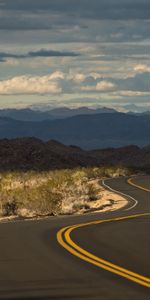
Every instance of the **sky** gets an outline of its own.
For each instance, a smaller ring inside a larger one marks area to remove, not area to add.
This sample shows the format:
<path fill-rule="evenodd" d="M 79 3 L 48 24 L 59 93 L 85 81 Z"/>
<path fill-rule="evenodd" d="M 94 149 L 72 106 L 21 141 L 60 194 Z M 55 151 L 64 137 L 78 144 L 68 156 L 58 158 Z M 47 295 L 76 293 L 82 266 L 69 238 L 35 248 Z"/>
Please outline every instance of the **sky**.
<path fill-rule="evenodd" d="M 0 108 L 11 107 L 21 108 L 26 107 L 39 107 L 48 106 L 52 107 L 67 106 L 71 107 L 80 106 L 98 107 L 102 105 L 109 106 L 136 105 L 149 108 L 150 104 L 150 0 L 144 0 L 31 0 L 0 0 Z"/>

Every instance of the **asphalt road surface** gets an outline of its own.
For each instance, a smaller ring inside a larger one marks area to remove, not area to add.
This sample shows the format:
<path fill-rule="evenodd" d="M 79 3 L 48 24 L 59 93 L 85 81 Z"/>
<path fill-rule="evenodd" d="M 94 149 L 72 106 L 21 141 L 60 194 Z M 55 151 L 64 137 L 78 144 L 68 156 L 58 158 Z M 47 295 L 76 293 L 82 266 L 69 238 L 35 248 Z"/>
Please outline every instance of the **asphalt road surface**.
<path fill-rule="evenodd" d="M 130 196 L 128 205 L 121 210 L 109 213 L 99 213 L 81 216 L 65 217 L 54 217 L 43 220 L 35 221 L 22 221 L 0 224 L 0 299 L 53 299 L 80 299 L 84 300 L 88 299 L 113 300 L 143 300 L 150 299 L 150 237 L 149 233 L 150 225 L 150 176 L 143 176 L 132 179 L 129 184 L 126 179 L 122 178 L 104 181 L 106 185 L 113 189 Z"/>

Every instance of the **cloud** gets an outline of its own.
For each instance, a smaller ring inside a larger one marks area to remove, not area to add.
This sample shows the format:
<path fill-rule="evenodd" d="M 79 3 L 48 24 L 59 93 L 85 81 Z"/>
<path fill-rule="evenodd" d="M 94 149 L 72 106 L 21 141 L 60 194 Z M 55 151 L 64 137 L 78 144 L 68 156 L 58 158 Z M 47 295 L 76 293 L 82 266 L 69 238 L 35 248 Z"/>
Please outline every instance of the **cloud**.
<path fill-rule="evenodd" d="M 134 91 L 149 92 L 150 90 L 150 72 L 143 72 L 139 71 L 134 77 L 129 77 L 125 79 L 121 79 L 117 81 L 118 84 L 121 90 L 129 90 Z"/>
<path fill-rule="evenodd" d="M 1 10 L 16 11 L 20 11 L 38 13 L 50 11 L 48 12 L 56 12 L 61 14 L 63 13 L 68 14 L 72 14 L 76 16 L 84 17 L 88 18 L 111 19 L 149 19 L 150 2 L 147 0 L 104 0 L 99 1 L 95 0 L 92 1 L 88 0 L 50 0 L 52 1 L 46 0 L 38 0 L 34 1 L 26 0 L 0 0 L 0 6 Z"/>
<path fill-rule="evenodd" d="M 37 101 L 38 97 L 43 99 L 43 94 L 48 98 L 61 98 L 56 100 L 61 102 L 64 96 L 65 102 L 67 97 L 102 97 L 104 100 L 113 101 L 125 99 L 136 102 L 145 97 L 149 98 L 148 93 L 150 90 L 150 58 L 149 43 L 150 21 L 150 0 L 51 0 L 0 0 L 0 36 L 1 40 L 0 59 L 1 72 L 0 77 L 0 93 L 9 96 L 1 97 L 1 102 L 4 99 L 27 101 Z M 57 97 L 57 92 L 62 92 L 61 97 Z M 29 97 L 25 96 L 30 93 L 34 93 Z M 14 95 L 18 95 L 22 93 L 22 97 Z"/>
<path fill-rule="evenodd" d="M 117 91 L 117 95 L 129 97 L 146 97 L 144 96 L 149 97 L 150 96 L 150 92 L 144 92 L 140 91 L 136 90 L 138 91 L 127 90 L 123 90 L 121 91 Z"/>
<path fill-rule="evenodd" d="M 80 55 L 81 54 L 69 51 L 60 51 L 50 50 L 42 49 L 38 51 L 31 51 L 25 54 L 10 53 L 4 52 L 0 52 L 0 61 L 2 62 L 4 62 L 8 59 L 6 58 L 22 59 L 29 58 L 46 57 L 75 57 Z"/>
<path fill-rule="evenodd" d="M 61 80 L 65 79 L 65 74 L 64 73 L 60 71 L 57 71 L 53 73 L 49 76 L 49 77 L 50 80 L 63 79 Z"/>
<path fill-rule="evenodd" d="M 81 28 L 86 30 L 89 26 L 89 22 L 98 20 L 102 21 L 115 20 L 149 20 L 150 3 L 149 0 L 99 0 L 58 0 L 35 0 L 31 1 L 27 0 L 0 0 L 0 13 L 1 11 L 0 26 L 0 30 L 45 30 L 52 31 L 55 29 L 63 30 L 61 29 L 69 30 L 73 26 L 80 31 Z M 131 35 L 128 30 L 124 31 L 122 26 L 117 29 L 112 31 L 112 26 L 109 26 L 110 31 L 109 38 L 117 40 L 115 41 L 124 39 L 124 36 L 131 39 Z M 141 31 L 136 30 L 137 26 L 131 26 L 132 37 L 133 35 L 136 39 L 140 39 Z M 97 26 L 97 39 L 98 37 L 98 29 L 101 33 L 101 27 Z M 143 30 L 142 34 L 147 31 L 148 30 Z"/>
<path fill-rule="evenodd" d="M 97 86 L 85 86 L 81 87 L 81 90 L 84 91 L 100 91 L 104 92 L 108 91 L 113 90 L 116 88 L 116 85 L 111 82 L 109 82 L 104 80 L 99 82 L 95 85 Z"/>
<path fill-rule="evenodd" d="M 149 74 L 150 70 L 150 66 L 148 66 L 144 64 L 137 64 L 134 68 L 134 70 L 136 74 L 140 73 L 144 73 L 148 72 Z"/>
<path fill-rule="evenodd" d="M 59 79 L 61 76 L 61 74 L 55 73 L 50 75 L 44 76 L 34 76 L 36 77 L 28 76 L 20 76 L 11 78 L 11 79 L 0 81 L 0 94 L 3 95 L 9 95 L 38 94 L 58 94 L 62 91 L 57 80 L 55 82 L 54 79 Z"/>
<path fill-rule="evenodd" d="M 86 78 L 86 76 L 82 73 L 77 73 L 73 75 L 72 74 L 71 79 L 78 83 L 79 82 L 83 82 Z"/>
<path fill-rule="evenodd" d="M 116 87 L 115 84 L 114 84 L 110 82 L 104 81 L 100 81 L 102 82 L 97 83 L 96 88 L 96 90 L 101 91 L 111 90 L 115 88 Z"/>
<path fill-rule="evenodd" d="M 32 51 L 30 52 L 25 56 L 30 57 L 75 57 L 80 55 L 81 54 L 73 52 L 65 51 L 61 51 L 63 52 L 59 51 L 51 50 L 42 49 L 38 51 Z"/>
<path fill-rule="evenodd" d="M 90 81 L 94 83 L 97 80 L 103 77 L 102 76 L 102 75 L 96 72 L 90 72 L 87 74 L 86 72 L 86 74 L 79 72 L 81 73 L 70 74 L 72 75 L 68 76 L 68 78 L 73 80 L 74 81 L 78 83 L 82 82 L 86 82 L 86 80 L 89 84 Z M 105 68 L 104 69 L 105 71 Z"/>
<path fill-rule="evenodd" d="M 3 63 L 4 62 L 8 59 L 6 58 L 20 58 L 18 59 L 23 58 L 25 57 L 25 56 L 21 54 L 16 54 L 4 52 L 0 52 L 0 59 Z"/>

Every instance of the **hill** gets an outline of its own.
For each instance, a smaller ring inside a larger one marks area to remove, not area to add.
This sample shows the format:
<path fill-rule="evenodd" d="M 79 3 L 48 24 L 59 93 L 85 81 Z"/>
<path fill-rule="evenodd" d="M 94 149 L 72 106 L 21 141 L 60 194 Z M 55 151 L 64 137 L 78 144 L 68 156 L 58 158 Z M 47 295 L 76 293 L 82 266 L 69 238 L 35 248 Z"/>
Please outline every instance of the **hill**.
<path fill-rule="evenodd" d="M 22 138 L 20 139 L 16 139 L 10 140 L 6 139 L 0 140 L 0 171 L 29 170 L 45 171 L 47 170 L 62 169 L 66 168 L 70 169 L 78 167 L 90 167 L 95 166 L 120 165 L 132 167 L 150 169 L 150 147 L 140 148 L 136 146 L 129 146 L 116 149 L 112 148 L 88 151 L 83 150 L 75 146 L 66 146 L 56 141 L 52 140 L 45 142 L 38 139 L 32 138 Z"/>

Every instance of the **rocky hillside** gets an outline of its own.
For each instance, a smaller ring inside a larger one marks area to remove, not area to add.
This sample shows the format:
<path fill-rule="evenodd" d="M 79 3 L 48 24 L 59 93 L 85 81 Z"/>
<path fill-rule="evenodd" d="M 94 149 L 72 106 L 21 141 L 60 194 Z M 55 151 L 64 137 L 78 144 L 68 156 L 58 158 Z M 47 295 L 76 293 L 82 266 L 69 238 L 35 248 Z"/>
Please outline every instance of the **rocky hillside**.
<path fill-rule="evenodd" d="M 85 151 L 78 147 L 74 146 L 66 146 L 56 141 L 52 140 L 45 142 L 35 138 L 23 138 L 19 139 L 14 139 L 10 140 L 6 139 L 0 140 L 0 171 L 11 170 L 36 170 L 41 171 L 58 169 L 69 168 L 73 168 L 81 166 L 86 167 L 86 166 L 117 165 L 121 165 L 135 167 L 145 168 L 150 169 L 150 146 L 148 147 L 140 148 L 136 146 L 129 146 L 116 149 L 112 148 L 99 150 Z"/>

